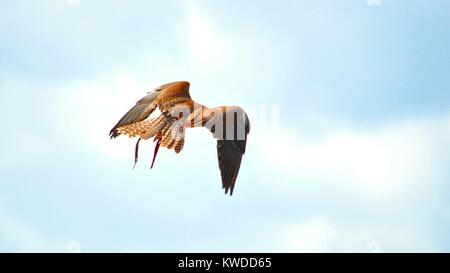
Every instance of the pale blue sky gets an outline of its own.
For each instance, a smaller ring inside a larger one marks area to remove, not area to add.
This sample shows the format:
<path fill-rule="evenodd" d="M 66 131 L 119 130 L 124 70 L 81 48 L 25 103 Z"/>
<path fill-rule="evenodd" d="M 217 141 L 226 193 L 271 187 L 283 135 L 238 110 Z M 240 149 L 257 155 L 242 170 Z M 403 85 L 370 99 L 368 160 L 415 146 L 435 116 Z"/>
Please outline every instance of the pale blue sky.
<path fill-rule="evenodd" d="M 450 251 L 450 169 L 450 2 L 442 0 L 423 1 L 381 0 L 379 5 L 369 5 L 367 0 L 326 1 L 158 1 L 47 0 L 43 1 L 0 1 L 0 107 L 3 131 L 0 137 L 0 251 L 68 251 L 79 246 L 81 251 L 399 251 Z M 162 149 L 154 169 L 148 170 L 154 147 L 148 143 L 141 146 L 141 160 L 133 172 L 134 139 L 109 140 L 108 132 L 118 119 L 146 92 L 161 84 L 176 80 L 190 80 L 192 98 L 206 105 L 240 105 L 250 110 L 262 105 L 279 106 L 279 131 L 263 131 L 258 113 L 251 111 L 252 130 L 233 197 L 226 196 L 222 193 L 214 139 L 200 128 L 188 133 L 185 146 L 180 155 Z"/>

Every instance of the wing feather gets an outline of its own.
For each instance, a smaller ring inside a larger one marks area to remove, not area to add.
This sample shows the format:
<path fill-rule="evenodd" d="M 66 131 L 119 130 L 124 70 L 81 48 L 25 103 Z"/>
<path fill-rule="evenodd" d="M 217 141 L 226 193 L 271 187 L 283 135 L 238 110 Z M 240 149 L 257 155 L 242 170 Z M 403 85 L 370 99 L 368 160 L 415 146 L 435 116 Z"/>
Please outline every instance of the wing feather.
<path fill-rule="evenodd" d="M 243 153 L 235 147 L 232 143 L 235 140 L 218 140 L 217 143 L 218 158 L 219 162 L 219 166 L 221 173 L 222 182 L 222 186 L 225 190 L 226 195 L 230 190 L 230 195 L 232 195 L 234 188 L 236 179 L 240 168 L 240 164 L 242 159 Z"/>
<path fill-rule="evenodd" d="M 238 140 L 235 136 L 235 139 L 228 140 L 222 139 L 217 140 L 217 150 L 219 165 L 222 181 L 222 186 L 225 190 L 226 195 L 229 191 L 232 196 L 235 185 L 237 177 L 240 167 L 243 155 L 245 154 L 247 138 L 250 128 L 249 120 L 245 113 L 245 140 Z"/>
<path fill-rule="evenodd" d="M 147 119 L 140 122 L 134 123 L 128 125 L 122 126 L 117 129 L 117 133 L 126 135 L 129 137 L 136 137 L 138 136 L 143 139 L 148 139 L 156 135 L 158 132 L 171 125 L 172 119 L 166 115 L 163 114 L 157 118 L 153 119 Z"/>
<path fill-rule="evenodd" d="M 156 88 L 141 99 L 123 116 L 111 130 L 109 134 L 111 138 L 115 138 L 121 134 L 118 129 L 121 127 L 140 122 L 148 118 L 154 110 L 159 107 L 163 113 L 166 109 L 180 102 L 185 102 L 190 100 L 189 89 L 189 82 L 170 82 L 172 83 L 165 84 Z"/>
<path fill-rule="evenodd" d="M 154 100 L 157 96 L 152 92 L 137 102 L 136 105 L 129 110 L 110 131 L 110 137 L 115 138 L 121 134 L 117 129 L 121 127 L 140 122 L 146 119 L 154 111 L 157 106 Z"/>

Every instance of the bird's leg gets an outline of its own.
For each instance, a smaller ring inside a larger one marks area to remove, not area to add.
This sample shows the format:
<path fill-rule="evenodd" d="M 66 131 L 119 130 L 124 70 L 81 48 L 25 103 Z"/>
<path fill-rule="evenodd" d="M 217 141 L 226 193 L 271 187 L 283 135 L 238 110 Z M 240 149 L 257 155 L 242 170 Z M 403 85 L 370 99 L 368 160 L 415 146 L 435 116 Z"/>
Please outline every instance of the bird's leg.
<path fill-rule="evenodd" d="M 161 139 L 158 139 L 158 141 L 155 147 L 154 154 L 151 166 L 150 170 L 151 169 L 152 169 L 157 155 L 160 145 Z"/>
<path fill-rule="evenodd" d="M 135 149 L 135 162 L 133 166 L 133 170 L 134 169 L 136 165 L 138 160 L 138 156 L 139 144 L 141 140 L 141 138 L 139 138 L 136 144 Z"/>

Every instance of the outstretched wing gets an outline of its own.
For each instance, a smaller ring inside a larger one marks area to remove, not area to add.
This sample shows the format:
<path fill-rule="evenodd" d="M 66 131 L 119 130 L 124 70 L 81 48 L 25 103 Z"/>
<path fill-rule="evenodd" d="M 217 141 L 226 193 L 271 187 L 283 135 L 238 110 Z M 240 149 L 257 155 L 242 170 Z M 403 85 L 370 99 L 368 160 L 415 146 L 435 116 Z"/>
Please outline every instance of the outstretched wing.
<path fill-rule="evenodd" d="M 245 153 L 247 138 L 250 128 L 249 120 L 247 116 L 244 111 L 244 119 L 240 122 L 245 122 L 244 126 L 241 127 L 245 129 L 245 134 L 244 139 L 239 139 L 237 136 L 237 131 L 238 127 L 237 123 L 241 119 L 235 117 L 235 121 L 234 131 L 234 135 L 232 139 L 225 139 L 227 138 L 217 140 L 217 149 L 219 165 L 222 181 L 222 185 L 226 195 L 229 190 L 232 196 L 237 176 L 241 165 L 242 157 Z M 224 136 L 226 133 L 224 131 Z"/>
<path fill-rule="evenodd" d="M 115 138 L 121 134 L 119 128 L 125 126 L 140 122 L 144 120 L 149 117 L 152 112 L 159 106 L 160 108 L 171 101 L 175 100 L 179 97 L 189 97 L 189 82 L 173 82 L 161 86 L 156 88 L 150 92 L 144 97 L 137 102 L 135 106 L 128 111 L 110 131 L 110 137 Z"/>
<path fill-rule="evenodd" d="M 139 122 L 143 121 L 145 119 L 150 116 L 150 114 L 154 111 L 157 106 L 155 102 L 155 98 L 159 95 L 154 91 L 153 91 L 143 98 L 137 102 L 135 106 L 128 111 L 110 131 L 110 138 L 114 138 L 120 135 L 122 133 L 118 129 L 121 127 L 133 124 Z"/>
<path fill-rule="evenodd" d="M 166 127 L 171 125 L 173 121 L 168 115 L 167 113 L 162 113 L 159 117 L 152 119 L 146 119 L 142 121 L 122 126 L 116 129 L 117 133 L 120 134 L 126 135 L 131 138 L 134 137 L 138 137 L 142 139 L 148 139 L 155 136 L 155 135 Z"/>
<path fill-rule="evenodd" d="M 243 153 L 242 146 L 245 150 L 246 141 L 219 140 L 217 142 L 217 150 L 218 154 L 219 166 L 221 172 L 222 184 L 222 188 L 225 189 L 225 195 L 230 191 L 230 195 L 232 195 L 234 188 L 236 179 L 239 171 Z M 238 143 L 236 142 L 244 142 L 242 143 Z"/>

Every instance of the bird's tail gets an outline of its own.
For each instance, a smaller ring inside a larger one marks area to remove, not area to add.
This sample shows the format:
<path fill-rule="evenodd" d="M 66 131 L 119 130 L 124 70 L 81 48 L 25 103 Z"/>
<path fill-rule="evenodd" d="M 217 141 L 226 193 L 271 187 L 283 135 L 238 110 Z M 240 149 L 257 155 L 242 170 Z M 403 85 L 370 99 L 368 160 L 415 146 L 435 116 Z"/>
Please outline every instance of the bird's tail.
<path fill-rule="evenodd" d="M 157 133 L 154 139 L 157 143 L 155 147 L 153 158 L 151 165 L 151 168 L 153 168 L 160 146 L 165 147 L 169 149 L 174 149 L 176 153 L 179 153 L 183 147 L 184 143 L 184 137 L 185 135 L 183 126 L 178 126 L 179 122 L 174 124 L 171 124 L 166 126 L 161 130 Z"/>

